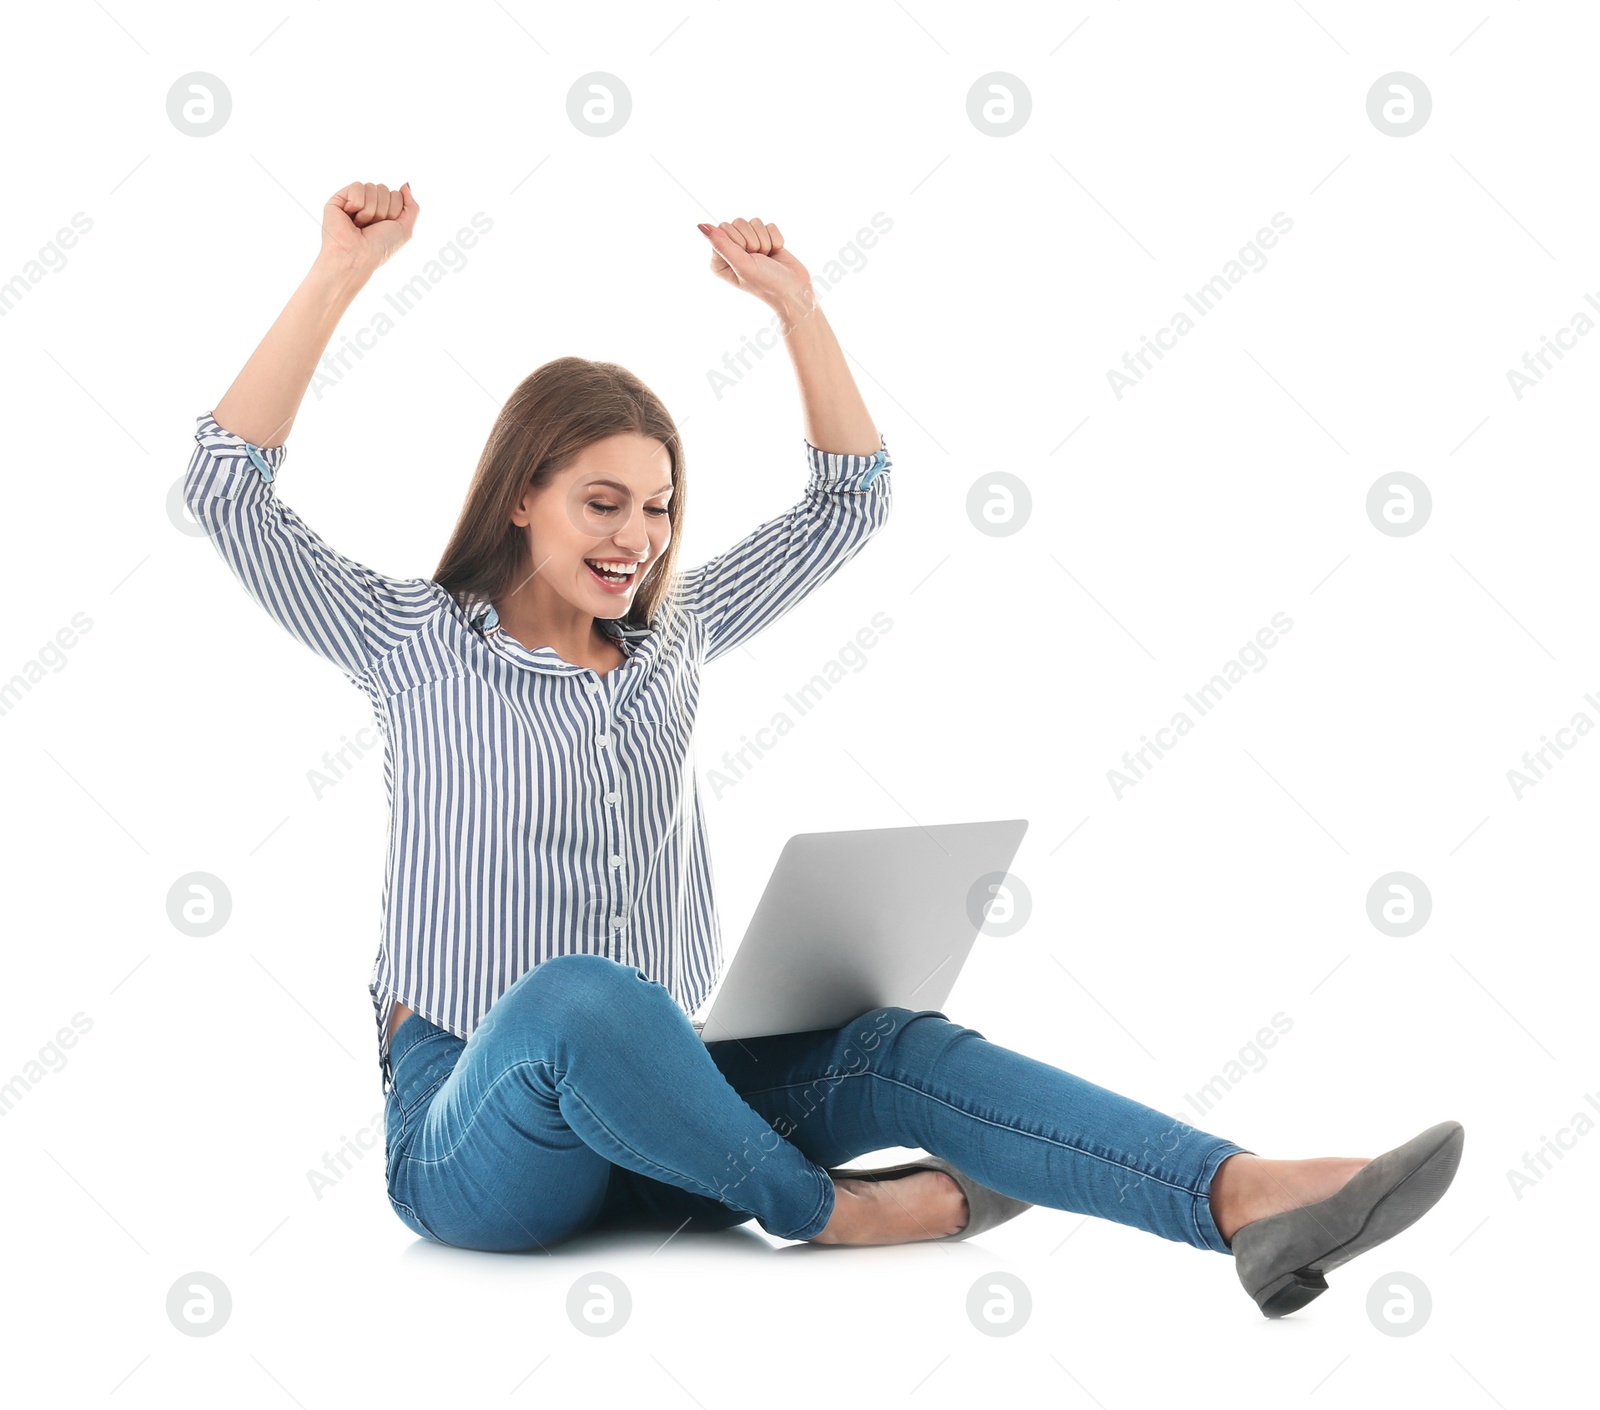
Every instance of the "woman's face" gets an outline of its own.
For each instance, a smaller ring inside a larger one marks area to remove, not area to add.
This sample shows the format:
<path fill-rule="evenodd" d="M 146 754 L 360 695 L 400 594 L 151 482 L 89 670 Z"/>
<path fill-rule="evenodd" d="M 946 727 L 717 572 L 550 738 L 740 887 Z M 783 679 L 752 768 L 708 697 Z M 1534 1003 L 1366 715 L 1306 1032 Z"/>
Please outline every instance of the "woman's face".
<path fill-rule="evenodd" d="M 644 578 L 670 543 L 671 461 L 665 445 L 656 438 L 622 432 L 591 444 L 562 472 L 540 490 L 530 491 L 512 513 L 513 522 L 527 530 L 532 576 L 524 588 L 539 602 L 553 593 L 582 612 L 606 619 L 625 617 Z"/>

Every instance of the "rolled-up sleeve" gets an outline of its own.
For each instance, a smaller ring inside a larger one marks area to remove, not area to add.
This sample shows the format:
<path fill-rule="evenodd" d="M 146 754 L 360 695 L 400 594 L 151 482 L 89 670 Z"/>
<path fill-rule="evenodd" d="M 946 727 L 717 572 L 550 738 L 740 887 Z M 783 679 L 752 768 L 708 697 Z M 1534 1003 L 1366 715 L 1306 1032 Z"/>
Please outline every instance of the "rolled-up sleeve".
<path fill-rule="evenodd" d="M 184 483 L 185 504 L 244 588 L 275 620 L 310 649 L 356 678 L 439 610 L 443 588 L 427 579 L 390 579 L 334 551 L 277 497 L 277 481 L 288 447 L 258 447 L 221 428 L 208 411 L 196 417 L 195 448 Z"/>
<path fill-rule="evenodd" d="M 730 548 L 702 564 L 680 572 L 676 596 L 683 607 L 703 621 L 707 638 L 706 660 L 712 660 L 744 642 L 776 620 L 846 564 L 886 522 L 891 504 L 890 458 L 885 440 L 880 434 L 880 449 L 872 455 L 825 452 L 805 441 L 808 478 L 803 498 L 787 512 L 765 523 Z"/>

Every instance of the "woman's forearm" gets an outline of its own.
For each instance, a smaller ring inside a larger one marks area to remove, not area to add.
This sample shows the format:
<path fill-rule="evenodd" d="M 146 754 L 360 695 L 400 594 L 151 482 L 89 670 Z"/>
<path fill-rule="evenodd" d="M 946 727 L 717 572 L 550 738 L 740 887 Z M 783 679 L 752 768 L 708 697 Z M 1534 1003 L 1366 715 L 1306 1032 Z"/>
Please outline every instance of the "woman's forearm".
<path fill-rule="evenodd" d="M 370 276 L 351 262 L 319 256 L 285 307 L 211 413 L 220 427 L 257 446 L 277 446 L 285 441 L 316 368 L 342 316 Z"/>
<path fill-rule="evenodd" d="M 808 289 L 810 308 L 786 308 L 781 311 L 785 341 L 797 378 L 807 438 L 818 450 L 871 456 L 880 449 L 881 435 L 868 411 L 825 314 Z"/>

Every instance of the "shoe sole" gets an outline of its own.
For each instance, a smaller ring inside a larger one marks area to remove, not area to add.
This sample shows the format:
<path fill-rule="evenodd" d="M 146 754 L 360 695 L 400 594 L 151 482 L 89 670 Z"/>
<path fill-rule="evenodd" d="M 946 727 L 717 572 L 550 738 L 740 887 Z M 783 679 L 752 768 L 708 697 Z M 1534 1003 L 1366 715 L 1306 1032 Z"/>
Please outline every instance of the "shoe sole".
<path fill-rule="evenodd" d="M 1464 1141 L 1464 1129 L 1457 1123 L 1447 1123 L 1447 1128 L 1413 1168 L 1371 1205 L 1354 1231 L 1328 1251 L 1250 1292 L 1265 1317 L 1278 1318 L 1299 1310 L 1327 1289 L 1325 1274 L 1410 1227 L 1438 1202 L 1450 1185 L 1457 1170 Z M 1339 1197 L 1338 1192 L 1328 1200 L 1303 1208 L 1311 1212 Z"/>

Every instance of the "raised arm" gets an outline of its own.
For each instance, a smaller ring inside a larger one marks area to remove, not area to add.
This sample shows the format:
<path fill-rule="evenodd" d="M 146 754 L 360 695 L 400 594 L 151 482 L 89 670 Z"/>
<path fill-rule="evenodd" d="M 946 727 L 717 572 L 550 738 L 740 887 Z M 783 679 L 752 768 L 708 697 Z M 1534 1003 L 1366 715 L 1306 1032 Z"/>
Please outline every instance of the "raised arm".
<path fill-rule="evenodd" d="M 678 599 L 706 622 L 708 660 L 718 657 L 774 621 L 848 562 L 887 519 L 891 500 L 887 441 L 876 428 L 803 266 L 786 247 L 777 225 L 741 220 L 699 227 L 713 246 L 712 273 L 766 302 L 778 317 L 797 380 L 806 434 L 807 481 L 802 499 L 788 512 L 760 526 L 727 550 L 679 575 Z"/>
<path fill-rule="evenodd" d="M 881 448 L 881 439 L 813 289 L 807 270 L 785 246 L 780 229 L 756 219 L 740 219 L 714 227 L 703 223 L 699 227 L 712 245 L 712 272 L 725 282 L 757 297 L 777 314 L 798 384 L 807 439 L 821 451 L 871 456 Z"/>
<path fill-rule="evenodd" d="M 406 183 L 397 192 L 373 183 L 353 183 L 333 195 L 323 208 L 321 248 L 313 266 L 211 414 L 220 427 L 259 447 L 275 447 L 285 442 L 310 381 L 343 314 L 377 268 L 411 237 L 419 209 Z"/>
<path fill-rule="evenodd" d="M 197 416 L 194 451 L 185 481 L 185 503 L 248 593 L 286 629 L 313 650 L 355 677 L 435 611 L 440 594 L 427 579 L 390 579 L 335 552 L 277 497 L 277 478 L 288 450 L 284 443 L 314 371 L 343 313 L 374 271 L 409 237 L 418 209 L 406 186 L 391 194 L 386 187 L 356 183 L 335 194 L 324 207 L 322 247 L 312 267 L 216 408 Z"/>

